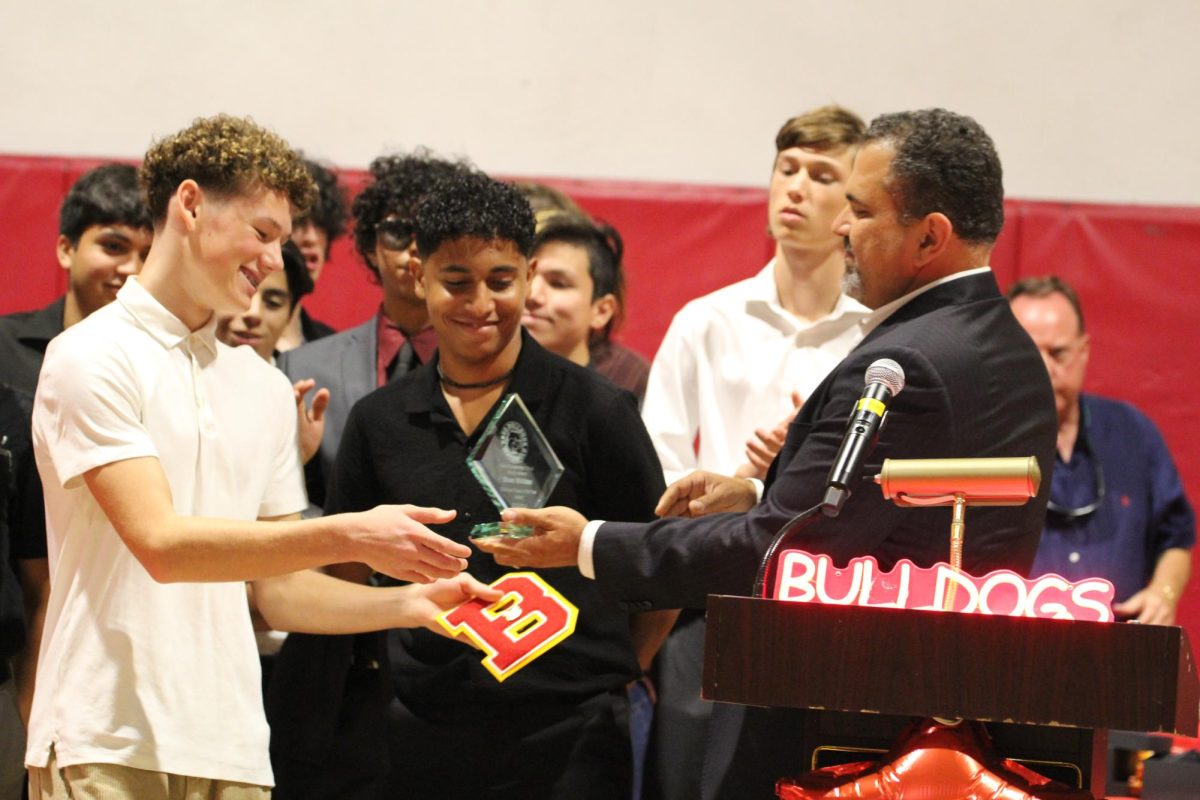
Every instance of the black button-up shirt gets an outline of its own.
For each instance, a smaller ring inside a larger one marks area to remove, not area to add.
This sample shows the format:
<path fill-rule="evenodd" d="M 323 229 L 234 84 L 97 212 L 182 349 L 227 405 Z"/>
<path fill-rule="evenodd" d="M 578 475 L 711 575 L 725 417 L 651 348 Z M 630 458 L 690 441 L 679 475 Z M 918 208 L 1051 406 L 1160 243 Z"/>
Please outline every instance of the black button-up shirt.
<path fill-rule="evenodd" d="M 21 589 L 17 581 L 18 561 L 28 559 L 45 559 L 47 552 L 42 488 L 33 458 L 31 442 L 31 397 L 10 387 L 0 386 L 0 683 L 7 679 L 6 659 L 21 649 L 26 637 Z"/>
<path fill-rule="evenodd" d="M 65 295 L 42 309 L 0 316 L 0 384 L 6 384 L 32 395 L 35 391 L 38 377 L 49 341 L 62 332 L 65 303 Z"/>
<path fill-rule="evenodd" d="M 442 718 L 471 715 L 479 706 L 579 700 L 620 687 L 639 673 L 630 638 L 627 612 L 603 593 L 600 586 L 573 567 L 538 571 L 546 581 L 580 609 L 575 633 L 500 685 L 483 667 L 480 653 L 425 630 L 398 630 L 389 632 L 389 650 L 396 693 L 408 707 Z M 468 454 L 487 422 L 468 437 L 457 423 L 439 386 L 435 360 L 365 397 L 353 408 L 340 446 L 327 512 L 364 510 L 382 503 L 405 503 L 459 510 L 455 521 L 432 528 L 463 543 L 474 524 L 498 520 L 499 512 L 467 468 Z M 508 391 L 520 395 L 566 469 L 546 504 L 573 507 L 590 519 L 648 521 L 664 488 L 660 466 L 632 395 L 590 371 L 549 353 L 523 332 L 522 348 Z M 513 570 L 497 565 L 490 555 L 477 551 L 470 558 L 469 571 L 485 584 Z"/>

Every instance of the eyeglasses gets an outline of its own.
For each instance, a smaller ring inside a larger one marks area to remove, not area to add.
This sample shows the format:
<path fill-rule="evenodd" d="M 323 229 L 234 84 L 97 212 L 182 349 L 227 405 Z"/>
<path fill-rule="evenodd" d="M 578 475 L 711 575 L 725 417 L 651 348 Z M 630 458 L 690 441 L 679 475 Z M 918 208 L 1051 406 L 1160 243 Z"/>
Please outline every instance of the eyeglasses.
<path fill-rule="evenodd" d="M 375 228 L 378 243 L 385 249 L 396 252 L 407 250 L 413 242 L 414 234 L 411 224 L 405 220 L 392 218 L 378 222 Z"/>
<path fill-rule="evenodd" d="M 1102 465 L 1092 449 L 1087 437 L 1087 430 L 1088 416 L 1085 408 L 1081 415 L 1079 434 L 1076 445 L 1079 451 L 1086 454 L 1093 467 L 1093 484 L 1096 491 L 1094 500 L 1090 503 L 1074 508 L 1063 506 L 1050 499 L 1047 505 L 1047 513 L 1055 516 L 1061 521 L 1068 522 L 1078 520 L 1095 512 L 1104 503 L 1106 488 Z"/>
<path fill-rule="evenodd" d="M 1068 344 L 1042 351 L 1058 366 L 1063 367 L 1070 365 L 1076 358 L 1083 349 L 1084 341 L 1083 337 L 1081 336 Z"/>

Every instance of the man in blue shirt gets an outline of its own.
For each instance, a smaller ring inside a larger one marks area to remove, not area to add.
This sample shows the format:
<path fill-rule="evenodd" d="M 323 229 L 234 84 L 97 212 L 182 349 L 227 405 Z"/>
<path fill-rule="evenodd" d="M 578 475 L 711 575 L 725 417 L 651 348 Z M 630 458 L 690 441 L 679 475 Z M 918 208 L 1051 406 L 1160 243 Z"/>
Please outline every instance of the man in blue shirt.
<path fill-rule="evenodd" d="M 1144 623 L 1174 625 L 1178 602 L 1190 573 L 1191 548 L 1195 540 L 1195 517 L 1166 444 L 1154 423 L 1130 404 L 1081 392 L 1091 344 L 1074 288 L 1055 276 L 1023 279 L 1008 291 L 1012 310 L 1044 356 L 1054 390 L 1058 423 L 1057 452 L 1046 522 L 1031 575 L 1056 573 L 1072 581 L 1091 576 L 1109 579 L 1115 587 L 1114 613 Z"/>

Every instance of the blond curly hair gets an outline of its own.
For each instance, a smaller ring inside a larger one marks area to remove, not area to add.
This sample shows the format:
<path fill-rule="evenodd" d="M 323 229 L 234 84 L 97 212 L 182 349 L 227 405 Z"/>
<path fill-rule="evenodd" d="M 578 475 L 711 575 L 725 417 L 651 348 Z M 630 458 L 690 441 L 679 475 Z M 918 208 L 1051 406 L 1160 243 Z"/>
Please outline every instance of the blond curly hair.
<path fill-rule="evenodd" d="M 186 129 L 153 143 L 144 158 L 139 176 L 155 224 L 165 220 L 169 201 L 182 181 L 194 179 L 203 189 L 227 196 L 254 190 L 261 187 L 286 194 L 294 215 L 301 214 L 310 207 L 316 196 L 316 187 L 299 156 L 281 137 L 259 126 L 252 119 L 221 114 L 208 118 L 198 118 Z"/>

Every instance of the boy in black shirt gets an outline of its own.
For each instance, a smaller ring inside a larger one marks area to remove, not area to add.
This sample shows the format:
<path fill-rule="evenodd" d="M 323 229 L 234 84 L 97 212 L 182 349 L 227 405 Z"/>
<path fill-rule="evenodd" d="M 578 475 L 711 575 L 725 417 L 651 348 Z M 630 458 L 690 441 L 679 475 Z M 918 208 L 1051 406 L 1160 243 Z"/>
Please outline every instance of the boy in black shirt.
<path fill-rule="evenodd" d="M 534 217 L 518 191 L 478 173 L 458 175 L 438 185 L 417 213 L 413 271 L 438 337 L 438 356 L 398 382 L 377 390 L 354 406 L 343 437 L 327 510 L 341 512 L 403 496 L 413 503 L 441 503 L 459 510 L 456 520 L 440 527 L 441 534 L 464 542 L 474 524 L 498 520 L 499 512 L 467 468 L 467 457 L 498 403 L 511 392 L 521 397 L 566 469 L 548 501 L 608 519 L 649 520 L 664 487 L 658 462 L 632 396 L 591 372 L 542 349 L 519 325 L 532 271 L 528 261 L 534 233 Z M 396 797 L 619 798 L 630 796 L 631 758 L 624 687 L 638 675 L 627 610 L 607 600 L 576 569 L 550 569 L 538 573 L 580 610 L 575 633 L 501 685 L 480 664 L 480 656 L 437 636 L 416 631 L 390 630 L 388 646 L 395 697 L 388 718 L 391 763 L 385 791 Z M 484 582 L 510 572 L 482 552 L 471 557 L 470 568 Z"/>

